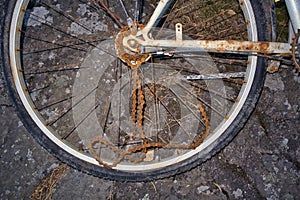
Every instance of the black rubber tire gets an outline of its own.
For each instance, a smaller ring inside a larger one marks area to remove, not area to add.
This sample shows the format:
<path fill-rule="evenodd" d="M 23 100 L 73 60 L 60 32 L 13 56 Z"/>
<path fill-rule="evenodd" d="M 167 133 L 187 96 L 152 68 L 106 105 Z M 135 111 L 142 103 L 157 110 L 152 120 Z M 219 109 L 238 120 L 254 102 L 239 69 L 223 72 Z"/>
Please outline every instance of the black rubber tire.
<path fill-rule="evenodd" d="M 237 134 L 242 128 L 251 114 L 260 95 L 263 86 L 267 63 L 266 59 L 260 58 L 258 60 L 258 65 L 253 86 L 247 99 L 245 104 L 232 125 L 211 145 L 200 154 L 198 154 L 180 163 L 161 169 L 149 172 L 141 172 L 137 173 L 112 170 L 102 167 L 95 166 L 78 159 L 67 153 L 47 138 L 33 122 L 23 106 L 21 102 L 14 86 L 13 79 L 10 69 L 10 62 L 8 48 L 8 42 L 10 21 L 16 0 L 5 0 L 3 4 L 3 10 L 1 10 L 1 34 L 0 38 L 1 42 L 1 63 L 3 70 L 9 95 L 19 117 L 22 121 L 24 125 L 34 138 L 47 150 L 62 161 L 81 171 L 106 179 L 125 181 L 150 181 L 155 179 L 159 179 L 185 172 L 206 161 L 226 146 Z M 257 22 L 258 36 L 260 41 L 267 41 L 272 40 L 272 20 L 270 16 L 271 10 L 270 6 L 272 1 L 258 0 L 251 0 L 252 7 L 255 12 L 255 17 Z"/>

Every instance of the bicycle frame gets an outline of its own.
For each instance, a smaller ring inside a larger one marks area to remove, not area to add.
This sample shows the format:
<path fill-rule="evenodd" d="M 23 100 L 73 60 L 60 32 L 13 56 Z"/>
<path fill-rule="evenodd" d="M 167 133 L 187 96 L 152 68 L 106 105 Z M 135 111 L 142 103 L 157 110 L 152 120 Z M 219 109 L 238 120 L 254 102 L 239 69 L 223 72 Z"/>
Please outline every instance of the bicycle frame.
<path fill-rule="evenodd" d="M 157 23 L 162 15 L 168 10 L 170 5 L 172 4 L 173 0 L 161 0 L 155 10 L 152 16 L 146 26 L 142 30 L 138 31 L 136 35 L 130 35 L 124 38 L 123 45 L 132 51 L 139 52 L 140 50 L 130 47 L 129 42 L 133 40 L 145 47 L 164 47 L 187 48 L 192 49 L 196 51 L 201 51 L 221 53 L 237 53 L 241 54 L 248 53 L 272 54 L 278 56 L 283 56 L 291 55 L 291 47 L 289 43 L 265 42 L 238 41 L 232 40 L 219 40 L 215 41 L 207 40 L 182 40 L 182 31 L 183 27 L 180 23 L 176 24 L 175 32 L 176 32 L 176 40 L 155 40 L 149 37 L 149 31 L 154 28 Z M 300 29 L 300 0 L 286 0 L 286 3 L 290 17 L 295 33 Z M 239 2 L 243 9 L 247 9 L 250 4 L 249 0 L 240 0 Z"/>
<path fill-rule="evenodd" d="M 293 28 L 295 33 L 299 30 L 300 30 L 300 0 L 285 0 L 285 1 L 288 11 Z"/>

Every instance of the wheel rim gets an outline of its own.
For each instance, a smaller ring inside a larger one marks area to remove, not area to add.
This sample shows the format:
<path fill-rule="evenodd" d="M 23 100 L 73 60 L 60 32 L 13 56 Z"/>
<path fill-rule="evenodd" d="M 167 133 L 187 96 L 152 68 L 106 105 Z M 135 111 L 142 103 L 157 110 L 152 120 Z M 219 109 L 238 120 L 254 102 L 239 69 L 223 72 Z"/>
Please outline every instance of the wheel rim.
<path fill-rule="evenodd" d="M 24 66 L 21 64 L 25 62 L 23 59 L 27 56 L 22 51 L 22 46 L 20 46 L 20 41 L 24 41 L 23 34 L 24 34 L 22 26 L 24 15 L 23 8 L 27 8 L 29 1 L 23 1 L 19 0 L 16 4 L 10 30 L 10 50 L 11 66 L 16 88 L 25 108 L 33 120 L 46 136 L 61 148 L 67 152 L 80 159 L 96 165 L 99 165 L 98 161 L 93 157 L 87 153 L 79 151 L 78 145 L 76 148 L 66 140 L 62 140 L 62 136 L 55 129 L 56 127 L 52 125 L 49 119 L 45 119 L 45 115 L 40 110 L 42 109 L 37 109 L 36 101 L 33 101 L 34 92 L 29 92 L 28 87 L 30 87 L 30 83 L 28 83 L 28 75 L 25 74 Z M 239 102 L 232 104 L 230 109 L 226 116 L 226 119 L 220 122 L 220 125 L 215 127 L 214 133 L 209 136 L 204 142 L 194 150 L 185 151 L 185 153 L 181 155 L 169 158 L 164 161 L 154 162 L 145 162 L 139 165 L 134 165 L 130 163 L 120 163 L 114 168 L 126 171 L 142 171 L 153 170 L 168 166 L 185 160 L 197 154 L 217 140 L 232 123 L 241 109 L 250 91 L 254 79 L 255 69 L 257 58 L 255 57 L 249 57 L 245 79 L 247 80 L 247 84 L 243 84 L 237 98 Z M 256 25 L 252 8 L 249 2 L 243 2 L 245 3 L 240 3 L 244 16 L 250 23 L 248 23 L 248 34 L 249 40 L 257 41 Z M 93 44 L 93 48 L 97 50 L 97 46 Z M 77 125 L 81 123 L 81 121 L 77 119 Z M 77 104 L 76 103 L 73 98 L 73 106 Z M 154 69 L 159 69 L 159 66 L 155 66 Z M 39 19 L 42 20 L 52 20 L 50 19 Z M 80 64 L 83 65 L 84 61 Z M 114 103 L 117 104 L 118 100 Z M 98 48 L 99 49 L 104 51 L 103 49 Z"/>

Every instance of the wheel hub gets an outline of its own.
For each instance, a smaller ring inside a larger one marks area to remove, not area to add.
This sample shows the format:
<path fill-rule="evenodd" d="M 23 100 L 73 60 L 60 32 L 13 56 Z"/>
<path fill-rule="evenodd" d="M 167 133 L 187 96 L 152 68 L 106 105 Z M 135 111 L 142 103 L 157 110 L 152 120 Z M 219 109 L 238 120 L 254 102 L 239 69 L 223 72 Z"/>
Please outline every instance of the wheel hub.
<path fill-rule="evenodd" d="M 124 62 L 132 69 L 136 69 L 149 59 L 152 56 L 149 54 L 142 54 L 140 48 L 139 50 L 139 45 L 138 41 L 134 39 L 130 39 L 126 40 L 125 38 L 131 35 L 135 36 L 136 35 L 138 30 L 144 27 L 140 24 L 134 24 L 130 27 L 125 27 L 121 29 L 117 36 L 115 40 L 115 45 L 117 54 L 120 59 Z"/>

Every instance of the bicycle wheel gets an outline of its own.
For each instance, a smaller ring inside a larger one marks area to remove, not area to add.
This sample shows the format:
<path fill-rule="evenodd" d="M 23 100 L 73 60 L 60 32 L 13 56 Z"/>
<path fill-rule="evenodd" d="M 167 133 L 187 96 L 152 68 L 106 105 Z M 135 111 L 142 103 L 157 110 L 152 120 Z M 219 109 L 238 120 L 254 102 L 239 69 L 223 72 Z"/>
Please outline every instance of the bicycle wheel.
<path fill-rule="evenodd" d="M 239 131 L 251 113 L 258 98 L 263 83 L 266 63 L 264 59 L 251 55 L 198 52 L 191 49 L 177 48 L 145 48 L 146 55 L 152 55 L 143 59 L 143 64 L 135 68 L 119 59 L 115 39 L 131 25 L 141 29 L 151 16 L 158 2 L 157 0 L 127 1 L 66 0 L 62 1 L 46 0 L 16 0 L 7 2 L 2 49 L 5 74 L 10 92 L 18 113 L 27 129 L 45 148 L 63 161 L 78 169 L 103 178 L 128 181 L 146 181 L 165 177 L 186 171 L 205 161 L 224 147 Z M 175 27 L 177 23 L 182 23 L 184 39 L 191 40 L 209 39 L 262 41 L 267 39 L 270 34 L 265 28 L 268 22 L 264 13 L 266 6 L 264 1 L 245 1 L 193 0 L 187 1 L 175 0 L 148 35 L 154 39 L 171 39 L 176 37 Z"/>

